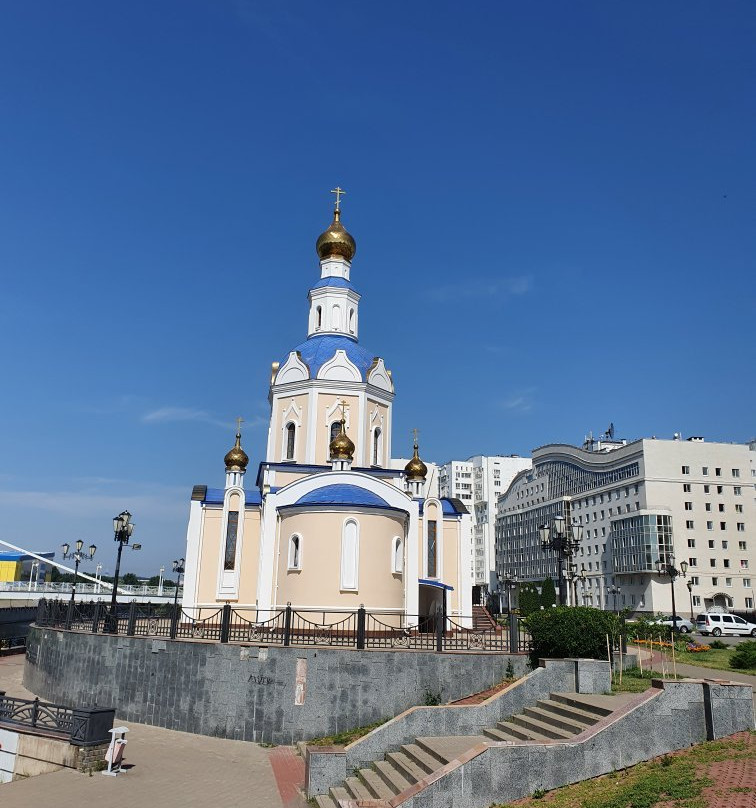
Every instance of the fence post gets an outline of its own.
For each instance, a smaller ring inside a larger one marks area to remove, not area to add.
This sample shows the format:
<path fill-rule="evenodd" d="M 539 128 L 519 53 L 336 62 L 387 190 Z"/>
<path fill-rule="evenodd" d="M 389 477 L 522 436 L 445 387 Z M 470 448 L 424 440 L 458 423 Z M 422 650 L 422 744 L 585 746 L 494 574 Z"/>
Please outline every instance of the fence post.
<path fill-rule="evenodd" d="M 436 652 L 443 652 L 444 626 L 444 615 L 441 613 L 436 613 Z"/>
<path fill-rule="evenodd" d="M 362 651 L 365 647 L 365 638 L 366 616 L 366 612 L 363 604 L 361 604 L 357 613 L 357 649 Z"/>
<path fill-rule="evenodd" d="M 284 635 L 283 646 L 290 646 L 291 627 L 292 611 L 290 602 L 289 604 L 288 602 L 285 611 L 285 616 Z"/>
<path fill-rule="evenodd" d="M 621 646 L 622 654 L 625 655 L 627 654 L 627 646 L 626 625 L 626 621 L 624 613 L 621 617 Z"/>
<path fill-rule="evenodd" d="M 72 622 L 73 614 L 74 603 L 71 601 L 69 601 L 66 613 L 65 623 L 64 626 L 66 630 L 70 630 Z"/>
<path fill-rule="evenodd" d="M 230 632 L 232 608 L 229 603 L 225 603 L 222 612 L 221 630 L 220 643 L 228 643 Z"/>
<path fill-rule="evenodd" d="M 517 653 L 520 651 L 519 642 L 519 620 L 518 615 L 510 612 L 508 616 L 509 624 L 509 653 Z"/>
<path fill-rule="evenodd" d="M 31 720 L 31 726 L 36 728 L 38 718 L 39 708 L 39 698 L 35 697 L 32 705 Z"/>
<path fill-rule="evenodd" d="M 173 607 L 170 630 L 170 639 L 176 639 L 178 626 L 178 621 L 181 610 L 181 606 L 179 604 L 175 603 Z"/>
<path fill-rule="evenodd" d="M 136 616 L 137 604 L 136 600 L 132 600 L 129 605 L 129 610 L 127 626 L 127 630 L 126 632 L 127 636 L 134 636 L 135 632 L 136 622 Z"/>
<path fill-rule="evenodd" d="M 47 602 L 45 598 L 41 598 L 38 603 L 36 616 L 35 623 L 40 626 L 46 624 L 46 610 Z"/>
<path fill-rule="evenodd" d="M 92 629 L 92 633 L 96 633 L 98 632 L 100 616 L 100 610 L 101 606 L 100 601 L 95 601 L 93 610 Z"/>

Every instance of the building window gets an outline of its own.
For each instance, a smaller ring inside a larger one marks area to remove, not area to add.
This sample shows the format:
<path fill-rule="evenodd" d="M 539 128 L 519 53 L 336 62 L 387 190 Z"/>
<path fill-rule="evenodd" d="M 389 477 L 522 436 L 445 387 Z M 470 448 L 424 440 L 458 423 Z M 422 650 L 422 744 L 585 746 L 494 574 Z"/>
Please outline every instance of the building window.
<path fill-rule="evenodd" d="M 373 433 L 373 454 L 372 465 L 376 466 L 380 465 L 381 459 L 380 445 L 381 441 L 381 430 L 378 426 Z"/>
<path fill-rule="evenodd" d="M 296 427 L 294 423 L 289 423 L 286 428 L 286 460 L 293 460 L 295 451 L 295 441 Z"/>
<path fill-rule="evenodd" d="M 686 528 L 689 529 L 693 529 L 694 527 L 694 521 L 692 520 L 686 520 Z"/>
<path fill-rule="evenodd" d="M 738 522 L 737 525 L 737 531 L 742 532 L 746 531 L 745 530 L 745 524 L 742 522 Z"/>
<path fill-rule="evenodd" d="M 690 493 L 691 491 L 691 484 L 683 484 L 683 487 L 684 493 Z"/>
<path fill-rule="evenodd" d="M 740 476 L 740 470 L 736 468 L 734 468 L 730 471 L 732 472 L 732 477 L 735 478 L 739 478 Z"/>
<path fill-rule="evenodd" d="M 732 578 L 730 577 L 726 577 L 725 580 L 725 586 L 728 587 L 732 587 Z"/>
<path fill-rule="evenodd" d="M 392 573 L 401 574 L 403 571 L 403 543 L 401 537 L 394 537 L 392 544 L 391 565 Z"/>
<path fill-rule="evenodd" d="M 719 513 L 720 512 L 724 512 L 725 510 L 725 505 L 722 503 L 721 502 L 718 506 Z"/>
<path fill-rule="evenodd" d="M 711 521 L 707 521 L 706 526 L 707 526 L 707 530 L 713 530 L 713 522 Z"/>
<path fill-rule="evenodd" d="M 748 569 L 748 560 L 746 559 L 741 559 L 740 562 L 740 568 L 743 569 Z"/>
<path fill-rule="evenodd" d="M 742 495 L 741 490 L 741 486 L 734 486 L 733 489 L 733 494 L 736 496 L 740 496 Z"/>
<path fill-rule="evenodd" d="M 289 540 L 289 546 L 288 567 L 292 570 L 301 570 L 301 537 L 295 533 Z"/>
<path fill-rule="evenodd" d="M 723 563 L 724 568 L 730 568 L 730 561 L 729 559 L 725 559 L 724 558 Z"/>
<path fill-rule="evenodd" d="M 708 540 L 708 546 L 710 549 L 714 549 L 715 545 L 715 541 L 713 540 Z"/>
<path fill-rule="evenodd" d="M 354 309 L 350 309 L 349 312 L 349 329 L 350 333 L 354 333 L 355 329 L 354 325 L 355 315 Z"/>
<path fill-rule="evenodd" d="M 356 520 L 350 519 L 345 522 L 342 535 L 341 558 L 341 579 L 340 584 L 342 590 L 358 590 L 359 533 L 358 526 Z"/>
<path fill-rule="evenodd" d="M 708 476 L 709 472 L 708 467 L 704 466 L 703 468 L 702 466 L 702 472 L 703 476 Z"/>
<path fill-rule="evenodd" d="M 690 467 L 686 465 L 683 465 L 681 469 L 681 473 L 684 475 L 689 475 L 690 473 Z"/>
<path fill-rule="evenodd" d="M 743 513 L 743 505 L 741 504 L 736 504 L 735 507 L 735 512 L 738 513 Z"/>
<path fill-rule="evenodd" d="M 717 477 L 721 477 L 722 476 L 722 472 L 721 468 L 715 468 L 715 474 Z"/>
<path fill-rule="evenodd" d="M 699 584 L 699 580 L 698 576 L 691 576 L 690 580 L 692 585 L 694 586 L 698 586 Z"/>
<path fill-rule="evenodd" d="M 726 530 L 726 522 L 722 521 L 721 523 L 720 521 L 720 530 Z"/>
<path fill-rule="evenodd" d="M 728 550 L 728 542 L 727 540 L 723 540 L 722 543 L 722 549 L 726 550 L 727 548 Z"/>
<path fill-rule="evenodd" d="M 322 326 L 322 307 L 317 305 L 316 312 L 316 330 L 320 330 Z"/>
<path fill-rule="evenodd" d="M 718 576 L 717 578 L 716 576 L 711 578 L 712 584 L 712 586 L 718 586 Z"/>
<path fill-rule="evenodd" d="M 753 609 L 753 598 L 747 597 L 745 599 L 745 603 L 746 609 Z"/>
<path fill-rule="evenodd" d="M 693 557 L 689 559 L 689 566 L 692 567 L 696 567 L 697 565 L 697 558 Z"/>
<path fill-rule="evenodd" d="M 722 494 L 723 492 L 723 486 L 721 485 L 717 485 L 717 494 Z"/>
<path fill-rule="evenodd" d="M 433 578 L 437 577 L 437 524 L 436 520 L 428 520 L 427 525 L 427 573 L 428 577 Z"/>
<path fill-rule="evenodd" d="M 710 566 L 712 567 L 716 567 L 716 559 L 712 558 L 710 558 Z"/>
<path fill-rule="evenodd" d="M 239 511 L 229 511 L 228 513 L 224 560 L 224 570 L 231 571 L 235 569 L 235 562 L 237 538 L 238 529 Z"/>
<path fill-rule="evenodd" d="M 699 595 L 694 595 L 692 600 L 694 608 L 695 607 L 700 607 L 701 603 L 701 599 Z"/>
<path fill-rule="evenodd" d="M 751 580 L 750 578 L 743 578 L 743 584 L 744 588 L 750 588 L 752 587 Z"/>
<path fill-rule="evenodd" d="M 695 548 L 695 539 L 690 538 L 687 541 L 689 549 L 690 548 Z"/>
<path fill-rule="evenodd" d="M 686 501 L 684 505 L 685 505 L 685 510 L 689 511 L 693 510 L 693 503 L 690 501 Z"/>
<path fill-rule="evenodd" d="M 333 421 L 330 427 L 330 434 L 329 443 L 334 440 L 335 437 L 340 434 L 341 429 L 341 425 L 340 421 Z"/>
<path fill-rule="evenodd" d="M 710 502 L 706 502 L 705 505 L 705 510 L 708 512 L 710 512 L 712 508 L 711 509 L 711 504 Z"/>
<path fill-rule="evenodd" d="M 746 551 L 747 547 L 746 541 L 739 541 L 738 543 L 739 547 L 739 550 Z"/>

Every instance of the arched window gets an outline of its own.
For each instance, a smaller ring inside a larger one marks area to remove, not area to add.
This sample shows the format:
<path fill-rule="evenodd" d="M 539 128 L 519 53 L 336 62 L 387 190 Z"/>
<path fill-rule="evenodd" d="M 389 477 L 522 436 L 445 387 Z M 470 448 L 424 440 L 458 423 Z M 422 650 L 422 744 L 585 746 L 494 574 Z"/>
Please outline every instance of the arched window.
<path fill-rule="evenodd" d="M 333 421 L 330 427 L 330 433 L 329 442 L 333 440 L 341 431 L 341 426 L 340 421 Z"/>
<path fill-rule="evenodd" d="M 334 305 L 332 309 L 332 330 L 337 331 L 341 329 L 341 314 L 339 305 Z"/>
<path fill-rule="evenodd" d="M 349 312 L 349 329 L 350 333 L 354 333 L 354 318 L 355 314 L 354 309 L 350 309 Z"/>
<path fill-rule="evenodd" d="M 316 328 L 319 330 L 322 326 L 322 307 L 317 305 L 316 312 Z"/>
<path fill-rule="evenodd" d="M 358 584 L 359 536 L 358 524 L 355 520 L 350 519 L 345 522 L 342 535 L 341 558 L 341 590 L 358 590 Z"/>
<path fill-rule="evenodd" d="M 392 572 L 400 574 L 403 572 L 403 543 L 401 537 L 395 537 L 392 541 L 391 566 Z"/>
<path fill-rule="evenodd" d="M 301 537 L 295 534 L 290 537 L 289 544 L 288 565 L 289 569 L 297 570 L 301 569 Z"/>
<path fill-rule="evenodd" d="M 286 427 L 286 454 L 285 456 L 287 460 L 294 460 L 295 454 L 295 446 L 296 428 L 295 424 L 290 422 Z"/>
<path fill-rule="evenodd" d="M 438 556 L 437 533 L 437 524 L 436 520 L 428 520 L 427 525 L 427 577 L 432 578 L 437 577 L 437 564 Z"/>
<path fill-rule="evenodd" d="M 376 466 L 380 465 L 381 459 L 381 430 L 378 426 L 373 433 L 373 442 L 372 465 Z"/>

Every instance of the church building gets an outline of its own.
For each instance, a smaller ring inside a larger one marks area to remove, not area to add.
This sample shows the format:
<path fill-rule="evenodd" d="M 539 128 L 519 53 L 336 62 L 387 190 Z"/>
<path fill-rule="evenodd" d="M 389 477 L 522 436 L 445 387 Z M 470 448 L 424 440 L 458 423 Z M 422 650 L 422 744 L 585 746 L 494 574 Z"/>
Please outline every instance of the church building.
<path fill-rule="evenodd" d="M 381 357 L 359 343 L 360 295 L 350 279 L 356 243 L 340 221 L 340 189 L 336 189 L 334 219 L 316 241 L 321 274 L 308 293 L 307 338 L 272 365 L 269 394 L 271 408 L 266 454 L 252 481 L 238 429 L 235 444 L 225 456 L 225 486 L 196 485 L 192 492 L 187 539 L 183 608 L 216 607 L 228 602 L 237 609 L 256 608 L 264 615 L 291 606 L 296 609 L 356 610 L 361 604 L 368 610 L 403 616 L 407 624 L 440 612 L 457 619 L 471 615 L 470 515 L 459 499 L 424 497 L 427 468 L 419 456 L 416 437 L 413 457 L 404 468 L 392 468 L 392 413 L 395 391 L 392 375 Z"/>

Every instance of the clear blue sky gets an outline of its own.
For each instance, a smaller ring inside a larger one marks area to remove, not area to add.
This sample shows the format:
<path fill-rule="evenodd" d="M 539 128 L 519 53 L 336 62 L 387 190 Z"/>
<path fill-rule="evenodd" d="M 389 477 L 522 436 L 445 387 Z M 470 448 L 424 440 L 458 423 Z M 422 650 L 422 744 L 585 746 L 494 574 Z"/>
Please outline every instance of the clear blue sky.
<path fill-rule="evenodd" d="M 384 358 L 396 378 L 394 454 L 408 453 L 411 427 L 420 427 L 423 457 L 440 462 L 479 453 L 520 453 L 552 441 L 576 443 L 614 422 L 619 437 L 703 435 L 709 439 L 744 441 L 754 436 L 754 340 L 756 3 L 749 2 L 490 2 L 274 3 L 249 0 L 5 1 L 0 8 L 0 322 L 3 360 L 0 537 L 42 551 L 79 538 L 99 544 L 100 561 L 113 570 L 112 515 L 129 508 L 145 550 L 125 558 L 124 569 L 150 574 L 183 553 L 191 485 L 221 485 L 237 414 L 248 420 L 244 438 L 253 473 L 265 447 L 269 366 L 306 336 L 307 290 L 319 275 L 314 240 L 330 220 L 332 187 L 347 188 L 343 220 L 359 244 L 352 277 L 362 295 L 361 342 Z"/>

